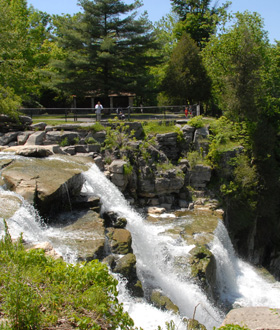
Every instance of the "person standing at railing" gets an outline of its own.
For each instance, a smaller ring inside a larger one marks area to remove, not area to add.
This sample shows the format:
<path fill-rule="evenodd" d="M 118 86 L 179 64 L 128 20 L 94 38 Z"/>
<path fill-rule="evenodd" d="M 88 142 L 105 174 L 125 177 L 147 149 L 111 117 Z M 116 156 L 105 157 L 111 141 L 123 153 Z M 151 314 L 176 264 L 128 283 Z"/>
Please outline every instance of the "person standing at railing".
<path fill-rule="evenodd" d="M 101 114 L 103 107 L 100 101 L 97 101 L 99 102 L 95 105 L 96 113 L 96 121 L 100 121 L 101 119 Z"/>

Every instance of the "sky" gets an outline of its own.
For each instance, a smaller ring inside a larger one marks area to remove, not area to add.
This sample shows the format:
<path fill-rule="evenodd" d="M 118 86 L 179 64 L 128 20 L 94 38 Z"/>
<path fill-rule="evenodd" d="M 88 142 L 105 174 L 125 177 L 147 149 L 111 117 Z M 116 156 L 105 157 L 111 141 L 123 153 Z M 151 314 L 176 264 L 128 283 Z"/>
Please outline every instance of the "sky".
<path fill-rule="evenodd" d="M 232 4 L 229 10 L 234 13 L 238 11 L 243 12 L 247 10 L 251 12 L 256 12 L 260 14 L 264 21 L 264 28 L 269 34 L 269 38 L 272 44 L 276 40 L 280 40 L 280 25 L 279 21 L 280 5 L 280 0 L 231 0 Z M 27 0 L 27 3 L 37 9 L 52 14 L 73 14 L 79 11 L 80 7 L 77 4 L 77 0 Z M 171 0 L 143 0 L 143 6 L 139 10 L 139 14 L 145 10 L 148 12 L 149 19 L 154 22 L 159 20 L 171 11 Z M 125 3 L 132 3 L 132 0 L 124 0 Z M 220 5 L 227 0 L 219 0 Z"/>

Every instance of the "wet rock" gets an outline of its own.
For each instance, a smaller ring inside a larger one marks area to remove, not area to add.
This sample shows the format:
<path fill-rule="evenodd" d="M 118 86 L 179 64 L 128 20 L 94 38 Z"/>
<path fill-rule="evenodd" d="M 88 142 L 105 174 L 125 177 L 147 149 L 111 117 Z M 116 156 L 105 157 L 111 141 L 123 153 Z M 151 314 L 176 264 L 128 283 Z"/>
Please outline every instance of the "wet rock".
<path fill-rule="evenodd" d="M 78 196 L 71 201 L 72 205 L 73 208 L 78 209 L 90 209 L 98 213 L 100 213 L 100 209 L 101 207 L 100 202 L 100 198 L 95 196 L 82 195 L 82 194 Z"/>
<path fill-rule="evenodd" d="M 125 218 L 121 217 L 119 217 L 115 212 L 109 211 L 111 212 L 107 212 L 103 213 L 103 215 L 105 227 L 123 228 L 125 228 L 126 224 L 127 224 L 127 220 Z"/>
<path fill-rule="evenodd" d="M 187 325 L 187 329 L 196 330 L 207 330 L 205 326 L 193 318 L 191 319 L 185 320 L 184 318 L 184 321 Z"/>
<path fill-rule="evenodd" d="M 89 168 L 91 160 L 75 158 L 75 162 L 67 162 L 63 156 L 59 159 L 49 159 L 48 161 L 44 161 L 44 159 L 30 159 L 30 158 L 14 160 L 11 164 L 5 167 L 2 172 L 2 176 L 9 189 L 15 191 L 21 195 L 32 204 L 35 204 L 41 214 L 48 215 L 55 213 L 60 210 L 69 209 L 71 198 L 80 194 L 81 188 L 84 182 L 84 179 L 81 173 Z"/>
<path fill-rule="evenodd" d="M 17 141 L 18 132 L 8 132 L 10 133 L 3 134 L 0 138 L 0 145 L 7 145 L 12 142 Z"/>
<path fill-rule="evenodd" d="M 204 246 L 198 246 L 189 251 L 190 255 L 189 262 L 191 266 L 191 276 L 195 278 L 201 284 L 202 288 L 212 295 L 213 297 L 215 293 L 214 291 L 216 286 L 216 264 L 215 259 L 213 255 L 210 250 L 209 250 Z"/>
<path fill-rule="evenodd" d="M 67 213 L 60 214 L 54 221 L 62 225 L 61 231 L 63 232 L 61 237 L 56 238 L 60 246 L 66 245 L 73 249 L 77 254 L 77 259 L 80 261 L 88 261 L 98 258 L 96 259 L 102 260 L 105 256 L 105 230 L 104 226 L 103 219 L 100 218 L 99 214 L 91 210 L 87 210 L 85 211 L 74 211 Z"/>
<path fill-rule="evenodd" d="M 125 277 L 128 281 L 127 284 L 127 288 L 131 291 L 132 295 L 136 296 L 137 297 L 143 297 L 143 292 L 142 285 L 137 276 L 136 269 L 136 258 L 134 254 L 130 253 L 129 253 L 117 260 L 116 264 L 113 270 L 114 273 L 118 273 Z"/>
<path fill-rule="evenodd" d="M 158 308 L 165 310 L 171 311 L 175 313 L 179 313 L 179 309 L 167 296 L 163 295 L 161 291 L 159 290 L 153 290 L 150 298 L 152 303 L 153 304 Z"/>
<path fill-rule="evenodd" d="M 5 152 L 12 152 L 18 155 L 26 157 L 44 158 L 55 154 L 63 154 L 63 152 L 60 147 L 56 145 L 48 146 L 37 146 L 33 145 L 27 146 L 29 145 L 23 145 L 25 146 L 20 146 L 10 147 L 5 149 Z"/>
<path fill-rule="evenodd" d="M 21 207 L 22 203 L 22 201 L 17 197 L 4 192 L 1 192 L 0 199 L 0 218 L 7 219 L 8 219 L 14 215 L 17 210 Z"/>
<path fill-rule="evenodd" d="M 114 228 L 108 228 L 107 237 L 108 237 L 110 246 L 112 253 L 123 254 L 133 253 L 132 252 L 132 241 L 131 234 L 128 230 L 124 229 Z"/>

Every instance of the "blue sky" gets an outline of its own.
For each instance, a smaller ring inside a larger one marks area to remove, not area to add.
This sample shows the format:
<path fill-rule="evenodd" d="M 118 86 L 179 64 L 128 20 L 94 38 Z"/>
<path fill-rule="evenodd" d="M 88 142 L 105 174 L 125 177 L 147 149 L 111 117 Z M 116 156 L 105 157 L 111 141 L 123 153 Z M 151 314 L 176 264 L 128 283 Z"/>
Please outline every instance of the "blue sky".
<path fill-rule="evenodd" d="M 264 20 L 265 30 L 269 32 L 269 38 L 272 43 L 275 39 L 280 41 L 280 26 L 279 22 L 280 4 L 280 0 L 231 0 L 232 4 L 229 11 L 236 12 L 238 11 L 243 12 L 248 9 L 251 12 L 258 12 Z M 27 0 L 27 3 L 34 6 L 38 10 L 44 11 L 50 14 L 73 14 L 80 10 L 77 4 L 77 0 Z M 171 8 L 171 0 L 143 0 L 143 6 L 140 11 L 146 10 L 148 12 L 149 18 L 153 22 L 158 20 L 163 16 L 170 12 Z M 123 0 L 127 3 L 132 3 L 132 0 Z M 219 3 L 221 4 L 227 0 L 220 0 Z"/>

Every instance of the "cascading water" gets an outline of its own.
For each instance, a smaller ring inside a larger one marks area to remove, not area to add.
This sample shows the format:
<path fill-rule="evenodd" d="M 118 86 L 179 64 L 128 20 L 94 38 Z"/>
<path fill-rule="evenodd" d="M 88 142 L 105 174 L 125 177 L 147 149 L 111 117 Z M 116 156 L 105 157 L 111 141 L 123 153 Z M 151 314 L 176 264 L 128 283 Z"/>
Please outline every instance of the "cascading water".
<path fill-rule="evenodd" d="M 103 211 L 112 211 L 126 218 L 128 222 L 127 229 L 131 232 L 133 241 L 133 250 L 137 259 L 137 267 L 138 275 L 146 292 L 153 288 L 162 290 L 164 294 L 170 298 L 179 308 L 182 317 L 191 318 L 197 305 L 200 304 L 196 311 L 195 318 L 208 327 L 209 329 L 220 324 L 223 315 L 213 305 L 199 287 L 193 283 L 185 276 L 176 272 L 176 268 L 174 262 L 178 257 L 182 258 L 187 257 L 189 251 L 194 245 L 188 246 L 181 240 L 173 240 L 170 236 L 160 235 L 166 230 L 172 227 L 172 223 L 168 223 L 164 225 L 158 224 L 147 223 L 141 215 L 134 211 L 116 187 L 100 172 L 95 164 L 90 170 L 84 173 L 86 180 L 83 192 L 96 195 L 100 197 L 102 203 Z M 136 324 L 136 326 L 140 326 L 145 329 L 155 329 L 158 324 L 162 324 L 161 319 L 155 319 L 154 308 L 144 303 L 143 305 L 139 304 L 135 307 L 135 302 L 131 299 L 131 304 L 127 307 L 130 314 L 134 320 L 141 319 L 142 323 Z M 138 313 L 145 310 L 145 318 Z M 151 323 L 153 319 L 153 323 L 151 327 L 147 327 L 147 323 Z M 169 314 L 170 320 L 176 317 Z M 177 325 L 181 323 L 177 317 Z M 161 311 L 161 317 L 165 313 Z"/>
<path fill-rule="evenodd" d="M 256 271 L 253 267 L 236 257 L 234 250 L 226 229 L 222 222 L 220 221 L 216 230 L 214 239 L 211 245 L 211 251 L 215 256 L 217 264 L 217 277 L 219 293 L 222 301 L 231 305 L 242 306 L 264 306 L 272 308 L 279 308 L 280 304 L 280 283 L 278 282 L 271 283 L 263 279 Z"/>
<path fill-rule="evenodd" d="M 164 220 L 154 223 L 148 222 L 139 214 L 133 210 L 120 192 L 99 170 L 95 164 L 84 175 L 86 181 L 83 187 L 83 193 L 93 194 L 99 196 L 102 202 L 102 211 L 112 211 L 126 218 L 128 222 L 127 229 L 131 232 L 133 240 L 133 249 L 137 259 L 137 271 L 143 285 L 145 294 L 148 295 L 151 289 L 159 289 L 179 307 L 181 317 L 168 312 L 161 311 L 149 304 L 143 299 L 135 299 L 129 296 L 122 279 L 120 279 L 119 292 L 119 298 L 135 322 L 136 326 L 141 327 L 145 330 L 155 330 L 159 324 L 163 329 L 167 321 L 173 320 L 179 329 L 187 329 L 181 321 L 183 317 L 192 318 L 196 309 L 195 317 L 209 329 L 215 326 L 219 326 L 224 316 L 220 310 L 215 307 L 200 288 L 189 280 L 186 269 L 180 271 L 177 266 L 178 260 L 184 260 L 193 245 L 187 245 L 183 239 L 164 234 L 166 231 L 186 220 L 174 217 L 170 220 Z M 220 221 L 216 230 L 214 239 L 211 245 L 211 251 L 215 255 L 217 263 L 217 273 L 218 289 L 221 304 L 230 305 L 234 304 L 242 306 L 260 306 L 279 307 L 280 286 L 278 282 L 270 283 L 262 278 L 253 268 L 236 257 L 225 227 Z M 74 233 L 64 232 L 59 228 L 45 227 L 35 209 L 24 201 L 22 197 L 1 188 L 0 195 L 4 194 L 19 198 L 21 202 L 21 206 L 15 214 L 8 219 L 9 230 L 14 238 L 23 232 L 24 239 L 33 243 L 47 241 L 51 242 L 55 249 L 62 254 L 67 262 L 73 262 L 75 257 L 75 251 L 69 248 L 66 243 L 60 244 L 58 238 L 66 235 L 74 235 Z M 4 231 L 0 221 L 0 233 Z"/>

